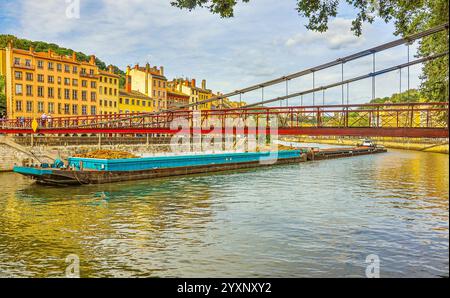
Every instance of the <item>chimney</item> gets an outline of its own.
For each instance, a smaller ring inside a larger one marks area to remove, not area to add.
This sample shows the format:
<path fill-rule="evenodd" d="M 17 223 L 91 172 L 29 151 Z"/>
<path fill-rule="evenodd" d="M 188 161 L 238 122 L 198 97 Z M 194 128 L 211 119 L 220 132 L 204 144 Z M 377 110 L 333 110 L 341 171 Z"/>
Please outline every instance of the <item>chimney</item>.
<path fill-rule="evenodd" d="M 77 60 L 76 52 L 74 50 L 72 53 L 72 60 L 76 62 Z"/>
<path fill-rule="evenodd" d="M 132 80 L 130 75 L 131 67 L 129 66 L 127 66 L 126 77 L 126 81 L 125 86 L 126 84 L 126 90 L 127 92 L 131 92 L 131 90 Z"/>
<path fill-rule="evenodd" d="M 91 65 L 95 65 L 96 59 L 95 55 L 91 55 L 90 57 L 90 61 L 89 62 Z"/>
<path fill-rule="evenodd" d="M 148 63 L 146 63 L 145 74 L 145 95 L 149 96 L 149 80 L 150 64 Z"/>
<path fill-rule="evenodd" d="M 193 86 L 195 89 L 196 85 L 196 81 L 197 80 L 193 79 L 191 81 L 192 88 Z"/>
<path fill-rule="evenodd" d="M 160 66 L 160 75 L 163 76 L 164 76 L 164 67 L 162 66 Z"/>
<path fill-rule="evenodd" d="M 206 90 L 206 81 L 204 78 L 202 81 L 202 89 Z"/>
<path fill-rule="evenodd" d="M 31 46 L 30 45 L 29 51 L 32 55 L 34 52 L 34 48 Z"/>
<path fill-rule="evenodd" d="M 114 69 L 113 65 L 109 65 L 108 68 L 109 73 L 114 74 Z"/>

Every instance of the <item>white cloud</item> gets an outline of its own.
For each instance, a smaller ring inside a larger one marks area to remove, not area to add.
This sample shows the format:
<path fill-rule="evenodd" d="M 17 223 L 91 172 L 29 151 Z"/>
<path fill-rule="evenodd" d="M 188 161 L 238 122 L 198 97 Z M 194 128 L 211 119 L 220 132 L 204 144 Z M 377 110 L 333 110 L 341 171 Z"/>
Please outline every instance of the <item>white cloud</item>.
<path fill-rule="evenodd" d="M 358 37 L 350 30 L 352 21 L 348 19 L 336 18 L 331 20 L 329 24 L 329 28 L 326 32 L 322 33 L 318 32 L 310 31 L 299 33 L 288 39 L 284 44 L 289 47 L 296 46 L 300 46 L 324 44 L 330 49 L 340 49 L 362 44 L 365 40 L 364 36 Z"/>

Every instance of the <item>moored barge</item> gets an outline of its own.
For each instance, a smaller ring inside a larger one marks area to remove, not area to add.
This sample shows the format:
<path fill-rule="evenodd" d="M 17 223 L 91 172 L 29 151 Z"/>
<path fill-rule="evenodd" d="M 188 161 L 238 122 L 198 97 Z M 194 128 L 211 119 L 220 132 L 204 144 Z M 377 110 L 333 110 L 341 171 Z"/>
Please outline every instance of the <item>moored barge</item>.
<path fill-rule="evenodd" d="M 295 150 L 287 150 L 272 152 L 255 152 L 187 155 L 118 159 L 103 159 L 70 157 L 66 166 L 60 160 L 52 165 L 43 165 L 36 167 L 14 167 L 14 172 L 27 176 L 42 184 L 59 185 L 72 185 L 97 184 L 145 179 L 193 174 L 200 174 L 214 172 L 283 164 L 305 162 L 309 160 L 316 160 L 372 154 L 386 152 L 385 148 L 369 147 L 357 147 L 353 148 L 344 148 L 326 149 L 302 148 Z"/>

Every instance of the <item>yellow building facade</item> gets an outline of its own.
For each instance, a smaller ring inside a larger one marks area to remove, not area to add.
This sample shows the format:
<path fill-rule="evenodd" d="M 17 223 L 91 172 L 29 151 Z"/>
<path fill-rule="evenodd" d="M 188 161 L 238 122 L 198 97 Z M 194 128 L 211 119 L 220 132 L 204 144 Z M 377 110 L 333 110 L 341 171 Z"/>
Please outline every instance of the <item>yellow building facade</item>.
<path fill-rule="evenodd" d="M 70 56 L 60 56 L 51 51 L 45 52 L 35 52 L 33 48 L 28 50 L 15 49 L 10 42 L 1 57 L 6 80 L 7 116 L 12 119 L 17 118 L 38 118 L 45 114 L 53 117 L 68 116 L 95 115 L 99 112 L 98 97 L 98 87 L 99 75 L 94 56 L 91 56 L 89 63 L 77 61 L 75 52 Z"/>
<path fill-rule="evenodd" d="M 112 66 L 109 66 L 108 71 L 99 70 L 99 91 L 98 89 L 99 97 L 99 104 L 100 114 L 105 115 L 110 115 L 119 113 L 119 84 L 120 76 L 114 73 Z"/>
<path fill-rule="evenodd" d="M 132 68 L 128 67 L 127 72 L 131 78 L 131 89 L 139 92 L 147 96 L 152 98 L 155 102 L 155 110 L 159 111 L 162 110 L 167 109 L 167 79 L 164 75 L 164 67 L 160 66 L 159 68 L 155 67 L 156 66 L 152 67 L 147 63 L 145 67 L 141 67 L 137 64 Z"/>
<path fill-rule="evenodd" d="M 119 114 L 131 114 L 151 112 L 155 111 L 154 103 L 155 104 L 153 99 L 138 91 L 130 90 L 130 91 L 122 89 L 119 92 L 119 101 L 118 106 L 119 110 Z"/>
<path fill-rule="evenodd" d="M 170 88 L 189 96 L 189 104 L 197 103 L 211 98 L 215 96 L 211 90 L 206 88 L 206 80 L 202 81 L 201 87 L 197 87 L 195 79 L 176 79 L 168 83 Z M 211 102 L 198 105 L 190 108 L 192 110 L 209 110 L 214 109 L 219 101 L 214 101 L 216 102 Z"/>

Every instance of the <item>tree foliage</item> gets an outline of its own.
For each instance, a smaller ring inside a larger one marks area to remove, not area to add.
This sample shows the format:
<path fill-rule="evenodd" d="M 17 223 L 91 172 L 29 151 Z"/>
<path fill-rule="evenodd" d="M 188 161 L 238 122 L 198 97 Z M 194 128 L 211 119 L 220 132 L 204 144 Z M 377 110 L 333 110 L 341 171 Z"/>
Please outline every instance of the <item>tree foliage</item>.
<path fill-rule="evenodd" d="M 234 8 L 238 1 L 239 0 L 176 0 L 171 2 L 171 6 L 172 5 L 181 9 L 187 9 L 191 11 L 197 7 L 203 7 L 209 9 L 209 11 L 215 14 L 219 14 L 221 17 L 225 18 L 234 17 Z M 248 2 L 251 0 L 240 0 L 243 2 Z"/>
<path fill-rule="evenodd" d="M 346 4 L 355 8 L 356 14 L 349 29 L 357 36 L 362 35 L 363 23 L 373 23 L 377 17 L 386 22 L 393 22 L 396 30 L 394 34 L 404 36 L 418 32 L 449 22 L 449 0 L 297 0 L 296 9 L 299 15 L 308 19 L 307 29 L 325 33 L 328 29 L 330 20 L 338 15 L 339 5 Z M 425 63 L 423 69 L 421 91 L 430 101 L 448 101 L 448 86 L 449 82 L 448 69 L 448 55 L 442 58 Z M 198 7 L 206 7 L 213 13 L 218 14 L 222 17 L 234 17 L 234 7 L 238 4 L 239 0 L 176 0 L 171 2 L 173 6 L 192 10 Z M 423 57 L 448 51 L 448 31 L 423 38 L 419 46 L 418 56 Z M 240 2 L 249 2 L 249 0 L 243 0 Z"/>
<path fill-rule="evenodd" d="M 6 111 L 6 106 L 5 81 L 5 77 L 1 75 L 0 76 L 0 115 L 4 114 Z"/>
<path fill-rule="evenodd" d="M 423 97 L 422 93 L 415 89 L 411 89 L 400 93 L 396 93 L 391 96 L 387 97 L 380 98 L 376 98 L 370 101 L 370 103 L 378 104 L 389 103 L 398 103 L 419 102 L 423 102 L 427 99 Z"/>

